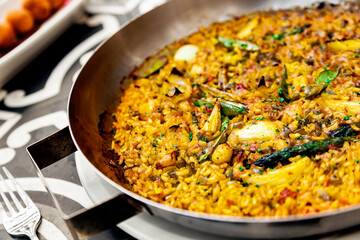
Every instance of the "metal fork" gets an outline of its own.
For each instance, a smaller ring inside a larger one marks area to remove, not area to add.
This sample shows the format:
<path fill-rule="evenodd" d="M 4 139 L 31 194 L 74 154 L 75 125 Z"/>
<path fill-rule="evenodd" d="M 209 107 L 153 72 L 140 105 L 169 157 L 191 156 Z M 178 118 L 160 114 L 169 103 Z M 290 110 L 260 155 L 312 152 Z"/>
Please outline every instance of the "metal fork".
<path fill-rule="evenodd" d="M 8 211 L 5 210 L 5 206 L 0 202 L 0 212 L 3 223 L 5 229 L 10 235 L 15 236 L 26 236 L 33 240 L 39 240 L 36 234 L 36 230 L 39 224 L 41 219 L 41 215 L 39 210 L 34 203 L 26 193 L 20 186 L 13 177 L 7 169 L 3 167 L 4 172 L 8 178 L 6 182 L 0 173 L 0 179 L 6 191 L 10 196 L 12 200 L 13 204 L 11 204 L 4 191 L 0 191 L 0 194 L 5 204 Z M 17 193 L 20 197 L 25 207 L 21 204 L 19 200 L 15 195 L 10 186 L 9 181 L 13 187 L 15 187 Z M 13 205 L 15 205 L 17 209 L 14 209 Z"/>

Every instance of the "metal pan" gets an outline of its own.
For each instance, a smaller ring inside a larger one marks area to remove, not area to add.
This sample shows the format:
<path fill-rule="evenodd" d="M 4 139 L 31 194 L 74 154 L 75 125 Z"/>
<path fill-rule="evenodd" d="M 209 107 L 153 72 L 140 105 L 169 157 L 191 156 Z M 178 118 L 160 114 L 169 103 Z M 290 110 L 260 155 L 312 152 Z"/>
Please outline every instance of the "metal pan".
<path fill-rule="evenodd" d="M 117 101 L 121 89 L 126 88 L 126 83 L 120 81 L 148 57 L 166 45 L 194 32 L 202 26 L 207 26 L 214 22 L 229 19 L 233 16 L 244 14 L 261 9 L 278 8 L 287 8 L 299 5 L 299 1 L 294 0 L 282 1 L 251 0 L 247 1 L 235 0 L 173 0 L 136 19 L 121 29 L 101 46 L 97 50 L 82 70 L 71 91 L 68 106 L 69 127 L 29 147 L 28 151 L 40 173 L 40 169 L 78 149 L 92 165 L 95 170 L 108 182 L 118 189 L 121 194 L 121 203 L 117 202 L 115 209 L 111 207 L 113 214 L 110 218 L 116 221 L 126 218 L 144 209 L 153 215 L 190 228 L 219 235 L 235 237 L 268 239 L 273 238 L 301 237 L 334 231 L 359 224 L 360 220 L 360 205 L 308 216 L 293 216 L 277 218 L 273 217 L 263 218 L 222 216 L 197 213 L 166 206 L 144 198 L 126 189 L 121 180 L 121 171 L 113 171 L 106 154 L 107 144 L 106 140 L 99 131 L 100 116 L 104 117 L 103 113 L 110 109 Z M 64 217 L 68 224 L 80 228 L 85 232 L 91 229 L 82 221 L 90 218 L 88 212 L 83 211 L 78 215 L 73 215 Z M 102 223 L 100 217 L 105 211 L 96 212 L 97 223 Z M 315 2 L 306 0 L 307 4 Z"/>

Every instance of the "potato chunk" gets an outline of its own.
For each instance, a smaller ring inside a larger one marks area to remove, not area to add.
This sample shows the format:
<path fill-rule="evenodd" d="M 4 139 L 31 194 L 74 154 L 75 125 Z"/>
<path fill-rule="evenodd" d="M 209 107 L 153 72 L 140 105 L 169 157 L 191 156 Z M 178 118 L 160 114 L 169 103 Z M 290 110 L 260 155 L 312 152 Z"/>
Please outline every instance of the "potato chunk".
<path fill-rule="evenodd" d="M 214 151 L 213 156 L 212 154 L 212 159 L 213 163 L 218 164 L 226 163 L 230 161 L 233 153 L 233 149 L 227 144 L 226 143 L 219 145 Z"/>
<path fill-rule="evenodd" d="M 174 60 L 179 61 L 185 61 L 189 62 L 193 61 L 196 57 L 198 50 L 199 50 L 197 46 L 190 44 L 186 45 L 185 45 L 179 48 L 175 54 L 174 59 Z"/>

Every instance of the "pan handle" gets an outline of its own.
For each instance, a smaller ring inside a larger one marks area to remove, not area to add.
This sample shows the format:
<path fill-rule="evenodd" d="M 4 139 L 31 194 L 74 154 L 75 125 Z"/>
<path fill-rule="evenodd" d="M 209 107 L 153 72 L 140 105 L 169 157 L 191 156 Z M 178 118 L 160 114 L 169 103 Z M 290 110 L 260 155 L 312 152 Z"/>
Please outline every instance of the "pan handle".
<path fill-rule="evenodd" d="M 149 212 L 149 211 L 142 203 L 123 194 L 121 194 L 109 200 L 89 209 L 83 209 L 69 215 L 65 214 L 62 209 L 54 194 L 51 190 L 42 173 L 42 169 L 55 163 L 67 156 L 77 151 L 77 149 L 73 142 L 68 126 L 65 128 L 31 145 L 27 147 L 27 151 L 30 156 L 40 178 L 50 194 L 53 202 L 59 211 L 61 216 L 67 225 L 74 240 L 75 239 L 86 239 L 90 236 L 110 228 L 118 223 L 131 217 L 145 210 Z"/>

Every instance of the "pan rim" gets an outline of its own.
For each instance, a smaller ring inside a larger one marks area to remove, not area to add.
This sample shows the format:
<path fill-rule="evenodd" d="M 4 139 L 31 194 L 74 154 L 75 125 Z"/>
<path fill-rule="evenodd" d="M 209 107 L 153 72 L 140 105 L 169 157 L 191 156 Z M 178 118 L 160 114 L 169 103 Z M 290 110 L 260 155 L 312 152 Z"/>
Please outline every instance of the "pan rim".
<path fill-rule="evenodd" d="M 331 209 L 315 213 L 299 215 L 280 216 L 258 217 L 253 217 L 249 216 L 245 217 L 226 215 L 220 215 L 207 213 L 203 213 L 186 210 L 165 205 L 143 197 L 127 189 L 118 183 L 115 182 L 109 178 L 97 168 L 94 165 L 86 156 L 77 142 L 71 125 L 70 107 L 71 99 L 77 82 L 77 80 L 72 84 L 67 105 L 67 114 L 70 132 L 73 142 L 85 160 L 90 163 L 94 171 L 108 183 L 118 190 L 120 195 L 122 193 L 144 204 L 160 210 L 177 214 L 186 217 L 204 220 L 207 221 L 214 221 L 226 223 L 241 223 L 248 224 L 246 223 L 267 224 L 278 224 L 292 223 L 306 221 L 311 221 L 328 217 L 333 217 L 347 214 L 348 212 L 360 211 L 360 203 L 336 209 Z M 122 31 L 130 26 L 135 22 L 159 9 L 169 7 L 167 6 L 176 0 L 170 0 L 144 14 L 139 15 L 121 26 L 117 32 L 110 36 L 97 46 L 91 58 L 95 56 L 103 46 L 119 32 Z M 87 64 L 86 64 L 81 67 L 79 77 Z"/>

